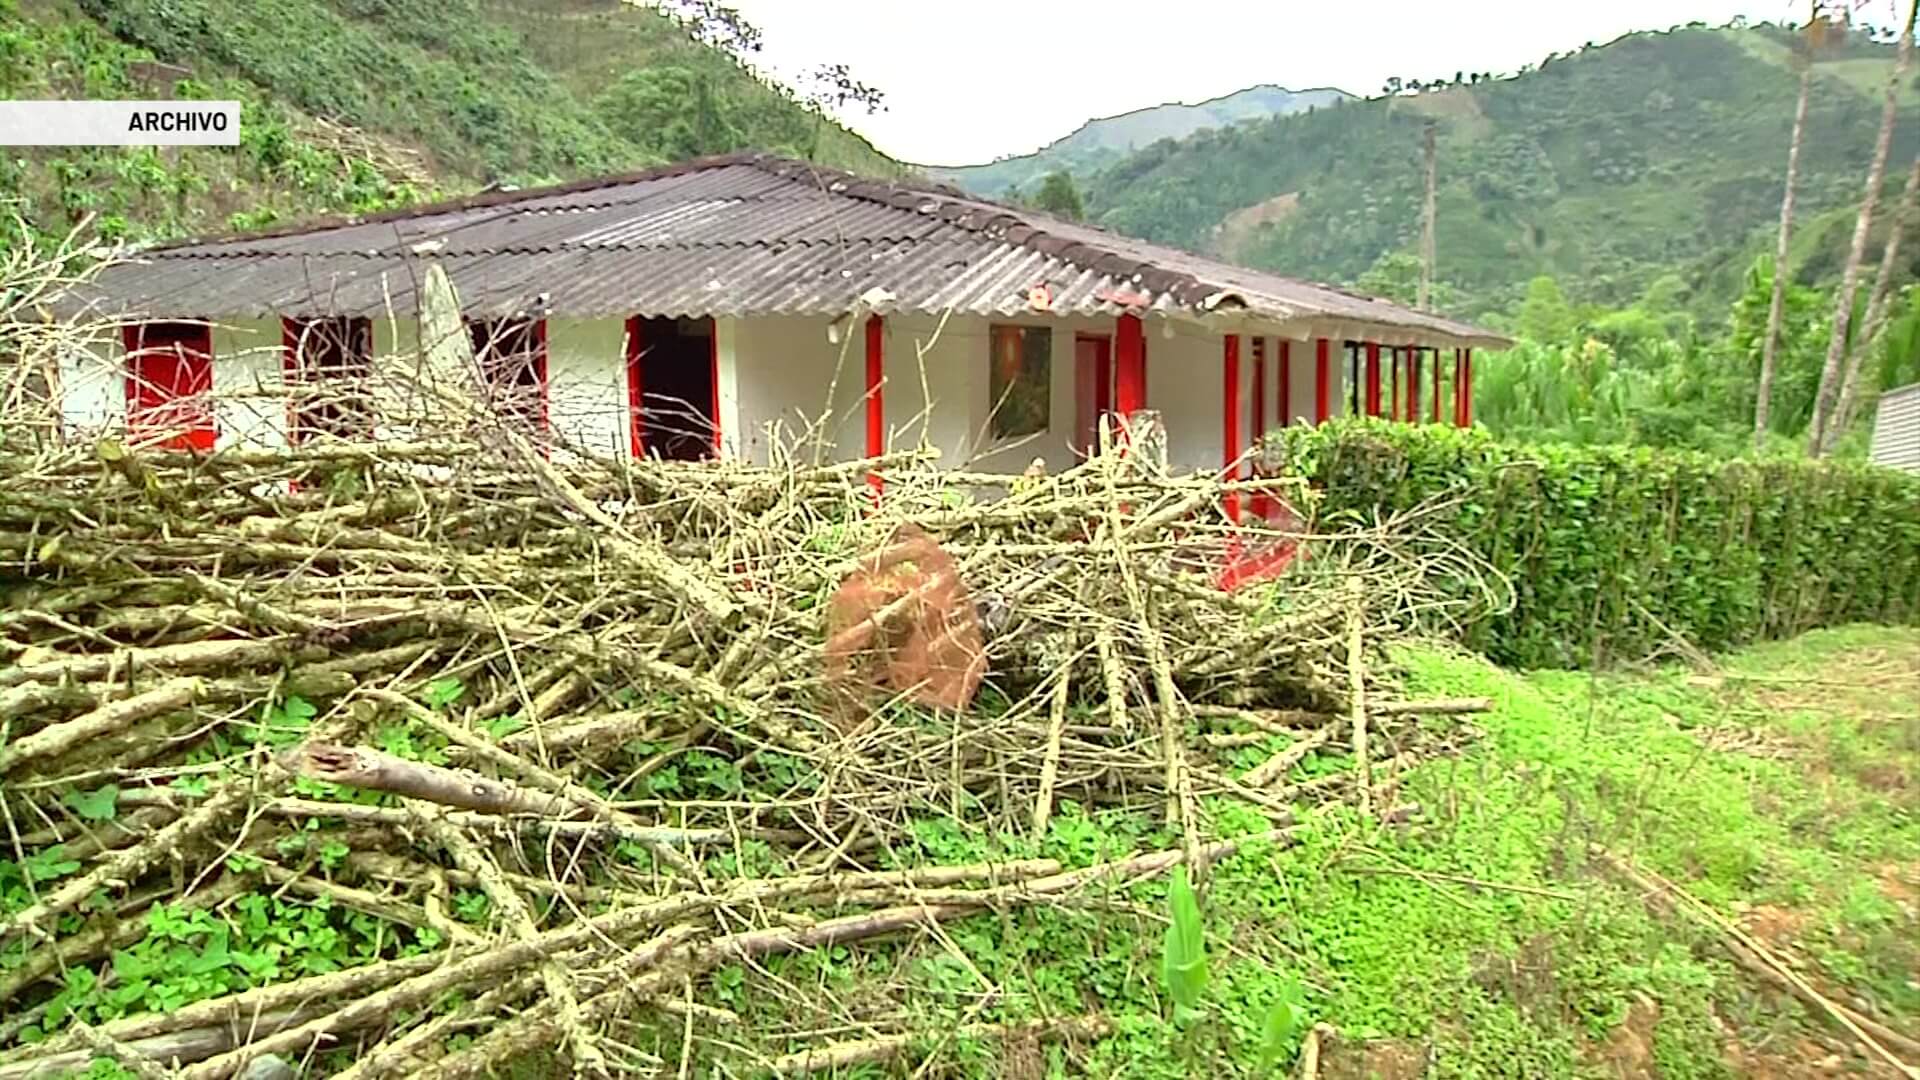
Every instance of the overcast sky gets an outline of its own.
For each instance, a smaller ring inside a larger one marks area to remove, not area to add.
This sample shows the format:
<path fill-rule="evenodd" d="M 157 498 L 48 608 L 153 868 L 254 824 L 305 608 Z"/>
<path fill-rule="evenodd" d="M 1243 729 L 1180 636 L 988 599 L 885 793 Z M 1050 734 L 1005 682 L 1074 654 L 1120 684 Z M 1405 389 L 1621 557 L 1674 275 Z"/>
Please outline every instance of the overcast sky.
<path fill-rule="evenodd" d="M 766 33 L 761 65 L 786 78 L 821 63 L 845 62 L 857 78 L 886 92 L 886 112 L 842 117 L 889 155 L 920 164 L 969 164 L 1034 150 L 1091 118 L 1170 101 L 1199 101 L 1263 82 L 1297 89 L 1332 85 L 1363 96 L 1377 93 L 1388 76 L 1450 78 L 1456 70 L 1505 72 L 1584 44 L 1605 42 L 1631 30 L 1662 28 L 1698 19 L 1719 26 L 1735 15 L 1777 20 L 1803 16 L 1809 0 L 1264 0 L 760 0 L 728 0 Z M 1862 20 L 1891 25 L 1893 0 L 1865 0 Z"/>

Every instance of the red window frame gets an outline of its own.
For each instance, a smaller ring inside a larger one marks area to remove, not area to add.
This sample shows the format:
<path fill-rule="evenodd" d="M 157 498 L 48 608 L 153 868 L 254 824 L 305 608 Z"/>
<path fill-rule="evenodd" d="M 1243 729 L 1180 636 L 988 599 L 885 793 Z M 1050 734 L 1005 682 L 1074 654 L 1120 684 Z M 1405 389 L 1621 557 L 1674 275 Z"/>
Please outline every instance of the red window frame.
<path fill-rule="evenodd" d="M 125 383 L 128 438 L 136 444 L 150 444 L 164 450 L 210 452 L 216 447 L 217 429 L 212 401 L 213 385 L 211 323 L 169 320 L 122 326 L 122 336 L 127 358 Z"/>
<path fill-rule="evenodd" d="M 546 320 L 510 319 L 467 319 L 467 324 L 473 351 L 485 384 L 499 414 L 520 421 L 543 438 L 549 431 L 549 393 L 548 330 Z"/>
<path fill-rule="evenodd" d="M 373 411 L 365 381 L 371 374 L 373 324 L 370 318 L 334 317 L 313 319 L 282 318 L 282 372 L 290 391 L 287 436 L 289 445 L 300 446 L 311 436 L 323 434 L 342 439 L 371 439 L 374 434 Z M 333 383 L 324 387 L 313 386 L 320 383 Z"/>

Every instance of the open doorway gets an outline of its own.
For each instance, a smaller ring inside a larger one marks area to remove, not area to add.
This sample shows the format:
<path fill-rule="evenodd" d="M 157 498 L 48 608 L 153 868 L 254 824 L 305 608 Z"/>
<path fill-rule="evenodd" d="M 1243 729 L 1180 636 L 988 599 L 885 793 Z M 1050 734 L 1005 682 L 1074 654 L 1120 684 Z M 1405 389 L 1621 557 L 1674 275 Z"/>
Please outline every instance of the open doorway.
<path fill-rule="evenodd" d="M 634 317 L 627 321 L 627 350 L 629 401 L 632 412 L 632 444 L 637 454 L 675 460 L 700 460 L 714 457 L 719 438 L 717 426 L 717 366 L 713 321 L 709 318 Z"/>

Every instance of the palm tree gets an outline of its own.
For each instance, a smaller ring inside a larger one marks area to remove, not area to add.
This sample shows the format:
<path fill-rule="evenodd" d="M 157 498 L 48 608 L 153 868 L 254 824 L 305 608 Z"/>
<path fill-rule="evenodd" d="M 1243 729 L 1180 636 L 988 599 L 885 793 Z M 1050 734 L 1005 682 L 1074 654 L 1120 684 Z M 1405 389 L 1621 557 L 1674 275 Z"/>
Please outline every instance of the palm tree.
<path fill-rule="evenodd" d="M 1861 328 L 1851 339 L 1842 385 L 1833 419 L 1826 427 L 1820 453 L 1829 455 L 1850 424 L 1856 406 L 1861 372 L 1866 355 L 1873 350 L 1875 341 L 1887 319 L 1901 240 L 1920 199 L 1920 157 L 1916 157 L 1888 237 Z"/>
<path fill-rule="evenodd" d="M 1902 25 L 1893 73 L 1888 81 L 1880 127 L 1852 242 L 1836 297 L 1832 334 L 1815 401 L 1808 437 L 1808 455 L 1819 456 L 1826 441 L 1826 427 L 1833 422 L 1843 360 L 1847 348 L 1853 305 L 1859 282 L 1859 274 L 1885 174 L 1897 113 L 1899 93 L 1911 60 L 1916 13 L 1920 0 L 1910 0 L 1907 15 Z"/>
<path fill-rule="evenodd" d="M 1812 70 L 1812 53 L 1816 41 L 1824 38 L 1826 21 L 1815 0 L 1805 39 L 1796 55 L 1801 67 L 1795 117 L 1790 138 L 1767 328 L 1763 340 L 1761 366 L 1756 398 L 1754 429 L 1754 449 L 1757 454 L 1764 448 L 1768 430 L 1779 334 L 1783 310 L 1797 175 L 1808 109 Z"/>

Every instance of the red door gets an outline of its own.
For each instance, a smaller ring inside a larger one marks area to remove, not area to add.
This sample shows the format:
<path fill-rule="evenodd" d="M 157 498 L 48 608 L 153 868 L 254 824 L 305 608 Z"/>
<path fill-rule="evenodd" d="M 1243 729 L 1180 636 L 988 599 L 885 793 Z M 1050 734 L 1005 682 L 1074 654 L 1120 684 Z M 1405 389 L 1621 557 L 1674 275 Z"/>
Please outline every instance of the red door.
<path fill-rule="evenodd" d="M 1074 448 L 1082 454 L 1091 454 L 1096 446 L 1099 419 L 1113 412 L 1114 392 L 1114 375 L 1112 359 L 1112 341 L 1110 336 L 1081 333 L 1075 337 L 1075 360 L 1076 418 Z"/>
<path fill-rule="evenodd" d="M 123 326 L 123 340 L 128 356 L 126 388 L 128 436 L 132 442 L 172 450 L 212 451 L 217 435 L 212 406 L 212 353 L 210 324 L 162 322 Z"/>

